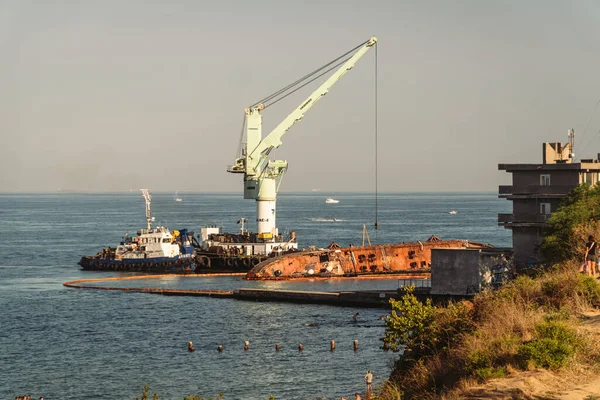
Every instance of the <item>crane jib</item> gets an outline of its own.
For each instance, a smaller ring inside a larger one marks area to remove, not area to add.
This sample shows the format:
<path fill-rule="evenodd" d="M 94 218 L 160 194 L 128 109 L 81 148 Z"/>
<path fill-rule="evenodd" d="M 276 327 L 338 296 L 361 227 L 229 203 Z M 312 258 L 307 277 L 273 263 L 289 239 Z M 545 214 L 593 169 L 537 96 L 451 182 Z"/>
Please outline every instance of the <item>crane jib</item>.
<path fill-rule="evenodd" d="M 246 139 L 241 152 L 243 158 L 237 158 L 234 166 L 228 167 L 228 172 L 244 173 L 244 199 L 256 199 L 257 221 L 256 231 L 260 235 L 268 235 L 272 238 L 278 237 L 278 230 L 275 222 L 277 194 L 284 174 L 288 166 L 286 160 L 269 160 L 270 152 L 282 144 L 281 137 L 315 105 L 316 101 L 326 95 L 331 87 L 348 71 L 352 69 L 357 61 L 378 41 L 373 36 L 371 39 L 338 57 L 320 68 L 306 75 L 246 109 L 242 126 L 242 139 L 245 127 Z M 333 70 L 336 70 L 295 109 L 268 134 L 262 138 L 262 115 L 261 111 L 294 93 Z M 282 246 L 286 248 L 292 244 L 287 243 Z"/>

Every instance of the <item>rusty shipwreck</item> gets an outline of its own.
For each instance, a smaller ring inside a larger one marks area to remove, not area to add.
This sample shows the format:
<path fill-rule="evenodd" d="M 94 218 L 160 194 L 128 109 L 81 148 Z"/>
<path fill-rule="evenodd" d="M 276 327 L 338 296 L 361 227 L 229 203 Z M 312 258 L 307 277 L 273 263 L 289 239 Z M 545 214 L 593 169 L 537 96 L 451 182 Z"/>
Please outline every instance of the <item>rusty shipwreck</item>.
<path fill-rule="evenodd" d="M 348 247 L 343 248 L 333 242 L 325 249 L 297 252 L 271 258 L 260 263 L 250 270 L 245 278 L 251 280 L 275 280 L 301 278 L 320 278 L 369 276 L 374 277 L 382 277 L 392 275 L 403 275 L 409 277 L 424 276 L 430 272 L 431 256 L 431 248 L 492 248 L 492 245 L 462 240 L 442 240 L 435 236 L 432 236 L 424 242 L 419 241 L 415 242 Z"/>

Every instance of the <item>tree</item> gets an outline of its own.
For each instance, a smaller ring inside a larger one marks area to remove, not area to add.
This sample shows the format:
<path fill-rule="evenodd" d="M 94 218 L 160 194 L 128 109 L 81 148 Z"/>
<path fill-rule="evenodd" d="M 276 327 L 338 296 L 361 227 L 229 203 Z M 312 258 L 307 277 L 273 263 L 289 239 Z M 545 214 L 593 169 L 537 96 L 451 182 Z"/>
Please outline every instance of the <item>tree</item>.
<path fill-rule="evenodd" d="M 406 365 L 423 357 L 446 351 L 454 345 L 459 339 L 461 334 L 472 331 L 474 327 L 472 316 L 472 303 L 465 302 L 451 303 L 444 307 L 433 306 L 431 299 L 427 299 L 424 303 L 419 301 L 414 294 L 414 286 L 404 288 L 404 294 L 399 300 L 391 299 L 392 310 L 390 315 L 386 318 L 385 336 L 382 341 L 393 351 L 403 351 L 403 355 L 400 359 L 401 363 Z"/>
<path fill-rule="evenodd" d="M 551 214 L 544 232 L 545 236 L 541 249 L 544 256 L 551 264 L 571 259 L 579 259 L 583 260 L 585 252 L 585 244 L 589 235 L 600 238 L 600 185 L 591 186 L 587 184 L 583 184 L 574 189 L 562 202 L 559 208 Z"/>

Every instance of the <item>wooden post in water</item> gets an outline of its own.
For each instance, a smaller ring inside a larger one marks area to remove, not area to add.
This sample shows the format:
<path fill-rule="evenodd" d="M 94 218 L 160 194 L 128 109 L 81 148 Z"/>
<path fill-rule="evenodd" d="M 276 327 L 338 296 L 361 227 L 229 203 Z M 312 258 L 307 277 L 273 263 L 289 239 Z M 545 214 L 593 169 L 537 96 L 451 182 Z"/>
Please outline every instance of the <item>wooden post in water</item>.
<path fill-rule="evenodd" d="M 303 351 L 303 346 L 301 342 L 298 347 L 298 348 L 300 352 Z"/>
<path fill-rule="evenodd" d="M 245 351 L 249 350 L 249 341 L 245 341 L 244 344 L 244 349 Z"/>
<path fill-rule="evenodd" d="M 358 340 L 354 340 L 353 343 L 354 352 L 355 351 L 359 350 L 358 349 Z"/>
<path fill-rule="evenodd" d="M 275 346 L 276 351 L 279 351 L 280 350 L 280 346 L 281 345 L 277 344 Z"/>
<path fill-rule="evenodd" d="M 221 345 L 218 346 L 218 351 L 221 352 L 223 351 L 223 346 Z"/>
<path fill-rule="evenodd" d="M 336 341 L 332 340 L 330 342 L 330 351 L 334 351 L 335 349 L 335 342 Z"/>

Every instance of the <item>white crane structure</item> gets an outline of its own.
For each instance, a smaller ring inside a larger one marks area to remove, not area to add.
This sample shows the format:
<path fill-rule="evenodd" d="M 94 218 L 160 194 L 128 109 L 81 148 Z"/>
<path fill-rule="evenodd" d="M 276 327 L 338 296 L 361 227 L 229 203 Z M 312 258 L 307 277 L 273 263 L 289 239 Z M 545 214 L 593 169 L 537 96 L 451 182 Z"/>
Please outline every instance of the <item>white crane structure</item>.
<path fill-rule="evenodd" d="M 265 240 L 271 239 L 279 235 L 276 226 L 276 198 L 282 178 L 288 167 L 287 160 L 268 160 L 270 152 L 282 144 L 281 138 L 296 122 L 300 121 L 308 110 L 321 98 L 326 95 L 331 87 L 347 72 L 352 69 L 358 60 L 372 47 L 377 43 L 377 38 L 373 37 L 317 70 L 270 96 L 251 106 L 245 110 L 246 142 L 241 144 L 239 157 L 235 159 L 235 164 L 228 167 L 227 172 L 244 174 L 244 199 L 256 199 L 257 231 L 258 237 Z M 337 67 L 340 66 L 329 78 L 314 91 L 264 138 L 262 136 L 262 110 Z M 290 92 L 294 87 L 303 84 Z"/>

